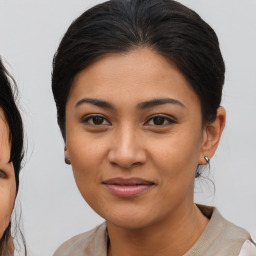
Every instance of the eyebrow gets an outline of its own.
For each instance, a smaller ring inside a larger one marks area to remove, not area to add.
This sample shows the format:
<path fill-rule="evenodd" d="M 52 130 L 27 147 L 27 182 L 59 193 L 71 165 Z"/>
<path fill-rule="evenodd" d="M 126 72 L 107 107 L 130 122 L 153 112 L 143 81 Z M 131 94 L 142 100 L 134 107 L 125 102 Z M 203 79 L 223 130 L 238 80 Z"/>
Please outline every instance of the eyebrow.
<path fill-rule="evenodd" d="M 84 98 L 80 100 L 76 103 L 75 107 L 76 106 L 77 107 L 84 103 L 88 103 L 99 107 L 110 109 L 114 109 L 114 106 L 110 103 L 102 100 L 89 98 Z"/>
<path fill-rule="evenodd" d="M 143 102 L 138 104 L 137 107 L 139 109 L 144 109 L 165 104 L 173 104 L 178 105 L 185 108 L 185 105 L 179 101 L 175 99 L 169 98 L 158 98 L 156 99 L 155 99 Z M 83 98 L 76 103 L 75 107 L 77 107 L 84 103 L 88 103 L 102 108 L 113 109 L 115 109 L 114 105 L 106 101 L 97 99 L 89 98 Z"/>
<path fill-rule="evenodd" d="M 149 108 L 160 105 L 167 104 L 173 104 L 178 105 L 185 108 L 185 105 L 181 102 L 175 99 L 169 98 L 160 98 L 158 99 L 159 98 L 143 102 L 139 104 L 138 103 L 138 108 L 141 109 Z"/>

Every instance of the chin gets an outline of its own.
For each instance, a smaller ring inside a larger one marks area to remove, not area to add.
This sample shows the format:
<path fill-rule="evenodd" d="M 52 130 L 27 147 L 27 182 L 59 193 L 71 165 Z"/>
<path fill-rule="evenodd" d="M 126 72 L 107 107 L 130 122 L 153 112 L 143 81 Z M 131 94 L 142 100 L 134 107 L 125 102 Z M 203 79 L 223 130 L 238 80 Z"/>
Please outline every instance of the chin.
<path fill-rule="evenodd" d="M 151 225 L 150 221 L 145 220 L 145 218 L 140 218 L 132 216 L 119 216 L 116 218 L 112 218 L 106 219 L 107 222 L 113 225 L 122 229 L 131 230 L 137 230 L 142 229 L 147 227 Z"/>
<path fill-rule="evenodd" d="M 129 230 L 140 229 L 145 228 L 151 225 L 155 222 L 154 218 L 155 214 L 148 214 L 153 211 L 151 210 L 140 207 L 132 206 L 133 207 L 130 206 L 126 207 L 114 207 L 108 208 L 112 210 L 104 212 L 101 212 L 95 211 L 104 218 L 107 222 L 120 228 L 126 229 Z"/>
<path fill-rule="evenodd" d="M 110 196 L 109 195 L 104 197 L 100 197 L 101 200 L 96 201 L 94 200 L 95 196 L 89 196 L 84 198 L 93 210 L 104 219 L 109 223 L 118 227 L 126 229 L 140 229 L 148 227 L 155 224 L 160 220 L 164 218 L 164 210 L 156 204 L 154 199 L 152 197 L 148 197 L 127 198 L 127 199 Z"/>

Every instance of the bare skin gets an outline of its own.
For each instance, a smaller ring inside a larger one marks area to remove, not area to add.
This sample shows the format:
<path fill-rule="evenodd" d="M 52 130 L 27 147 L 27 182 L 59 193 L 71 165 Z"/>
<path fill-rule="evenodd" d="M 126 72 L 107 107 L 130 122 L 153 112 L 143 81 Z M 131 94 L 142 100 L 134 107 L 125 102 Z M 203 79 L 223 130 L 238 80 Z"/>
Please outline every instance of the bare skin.
<path fill-rule="evenodd" d="M 191 212 L 187 212 L 187 215 L 181 216 L 176 216 L 176 222 L 166 223 L 166 221 L 159 223 L 157 227 L 150 227 L 146 229 L 134 231 L 135 230 L 128 231 L 110 224 L 108 224 L 108 229 L 110 236 L 111 245 L 109 248 L 108 256 L 121 255 L 134 255 L 132 256 L 146 255 L 150 256 L 157 255 L 167 256 L 172 255 L 184 255 L 195 243 L 198 239 L 205 228 L 209 220 L 203 216 L 197 207 L 193 207 Z M 194 221 L 190 221 L 192 217 Z M 170 227 L 167 230 L 166 226 Z M 133 235 L 136 232 L 136 236 Z"/>
<path fill-rule="evenodd" d="M 16 194 L 16 185 L 15 180 L 14 169 L 12 163 L 9 163 L 11 146 L 9 139 L 9 128 L 7 123 L 2 109 L 0 109 L 0 239 L 9 224 L 11 215 L 14 205 Z"/>
<path fill-rule="evenodd" d="M 202 214 L 193 201 L 194 178 L 198 164 L 206 164 L 204 156 L 211 158 L 214 154 L 219 142 L 225 123 L 225 109 L 219 108 L 217 112 L 217 118 L 213 123 L 202 126 L 202 121 L 200 100 L 183 75 L 174 64 L 168 61 L 160 55 L 148 48 L 141 48 L 122 54 L 110 54 L 101 58 L 78 74 L 75 79 L 66 106 L 66 146 L 65 155 L 71 162 L 77 185 L 83 197 L 96 212 L 107 220 L 110 242 L 108 256 L 130 256 L 183 255 L 198 240 L 209 220 Z M 129 181 L 133 179 L 143 180 L 139 187 L 113 184 L 113 180 Z"/>

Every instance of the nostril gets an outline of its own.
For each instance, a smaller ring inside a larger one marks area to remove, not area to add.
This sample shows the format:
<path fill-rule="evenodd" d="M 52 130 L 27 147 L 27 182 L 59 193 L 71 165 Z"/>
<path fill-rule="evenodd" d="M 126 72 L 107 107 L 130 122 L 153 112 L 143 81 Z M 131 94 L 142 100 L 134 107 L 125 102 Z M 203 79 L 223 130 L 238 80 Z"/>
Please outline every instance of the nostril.
<path fill-rule="evenodd" d="M 142 162 L 136 162 L 131 165 L 135 166 L 139 166 L 143 164 Z"/>
<path fill-rule="evenodd" d="M 126 154 L 117 151 L 113 151 L 108 153 L 108 160 L 110 164 L 114 166 L 118 166 L 121 168 L 128 169 L 135 166 L 139 166 L 144 164 L 146 160 L 146 156 L 145 153 L 141 152 L 135 152 L 132 154 L 130 154 L 126 153 Z"/>
<path fill-rule="evenodd" d="M 116 138 L 113 138 L 112 145 L 110 145 L 109 150 L 107 154 L 107 158 L 110 164 L 114 166 L 118 166 L 121 168 L 127 169 L 136 166 L 142 165 L 146 160 L 146 152 L 145 150 L 136 139 L 134 134 L 134 130 L 129 130 L 128 132 L 127 128 L 125 131 L 120 132 L 120 135 L 116 134 Z"/>

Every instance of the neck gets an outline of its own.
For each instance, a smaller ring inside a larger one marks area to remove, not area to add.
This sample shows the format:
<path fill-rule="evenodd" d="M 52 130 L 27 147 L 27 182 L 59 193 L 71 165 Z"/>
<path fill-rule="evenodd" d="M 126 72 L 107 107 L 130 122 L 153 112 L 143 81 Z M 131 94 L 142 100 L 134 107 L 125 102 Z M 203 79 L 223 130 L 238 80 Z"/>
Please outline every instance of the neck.
<path fill-rule="evenodd" d="M 195 204 L 193 204 L 184 211 L 184 209 L 179 209 L 168 218 L 165 219 L 159 223 L 137 229 L 127 229 L 108 223 L 108 230 L 110 241 L 108 252 L 108 256 L 116 256 L 120 255 L 125 256 L 168 256 L 166 255 L 179 256 L 184 255 L 195 243 L 197 241 L 207 225 L 209 220 L 202 214 Z"/>

